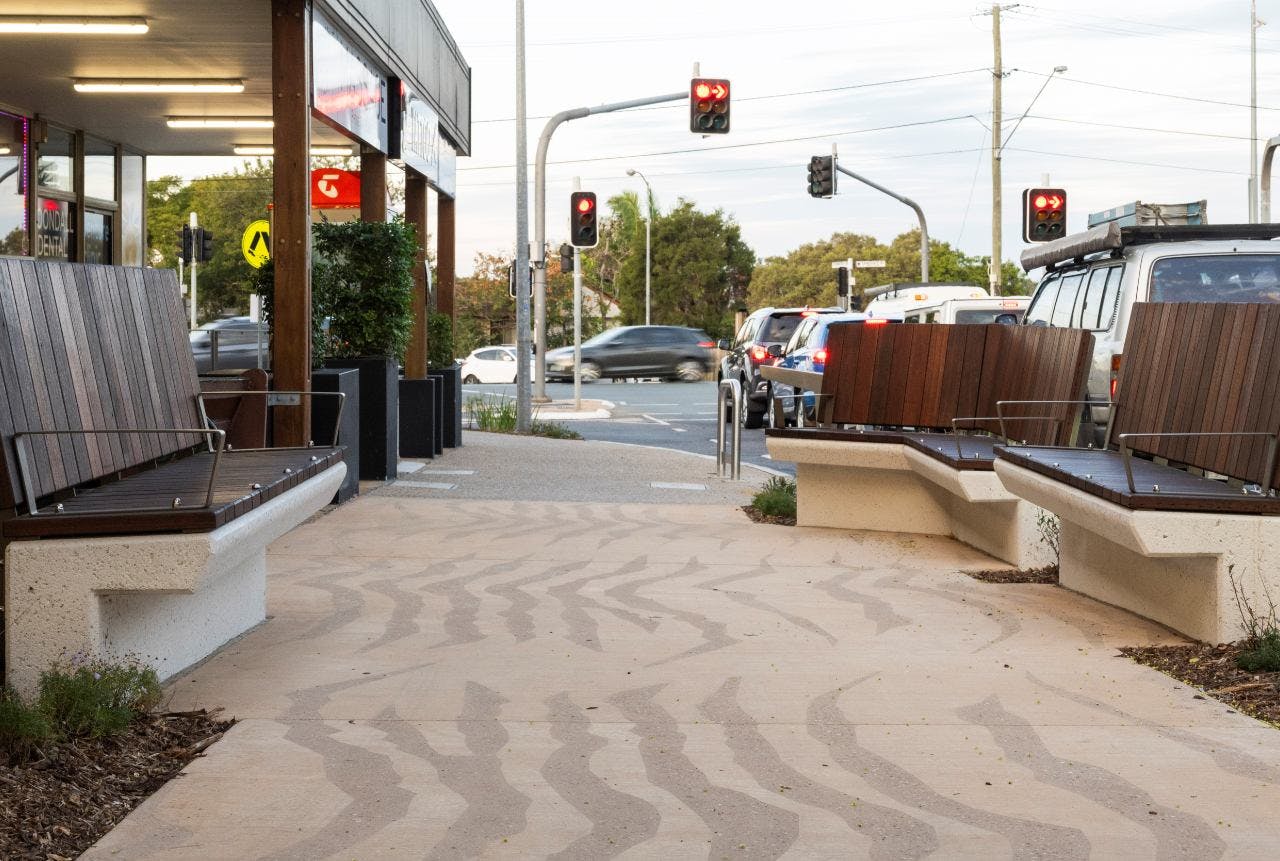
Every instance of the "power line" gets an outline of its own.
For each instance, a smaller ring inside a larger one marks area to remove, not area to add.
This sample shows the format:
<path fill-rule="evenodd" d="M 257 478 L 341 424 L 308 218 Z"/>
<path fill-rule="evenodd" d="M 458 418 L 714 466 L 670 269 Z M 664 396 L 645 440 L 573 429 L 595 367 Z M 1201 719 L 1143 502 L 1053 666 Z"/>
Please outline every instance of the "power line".
<path fill-rule="evenodd" d="M 788 138 L 749 142 L 711 147 L 691 148 L 594 157 L 553 161 L 547 164 L 564 165 L 693 153 L 704 153 L 806 141 L 839 138 L 882 131 L 933 125 L 972 118 L 971 113 L 955 116 L 862 129 L 831 132 Z M 459 173 L 472 171 L 514 169 L 513 164 L 458 168 Z"/>
<path fill-rule="evenodd" d="M 1019 3 L 1020 10 L 1034 10 L 1041 15 L 1069 24 L 1082 18 L 1090 18 L 1102 22 L 1114 22 L 1128 26 L 1135 26 L 1152 30 L 1161 30 L 1209 36 L 1222 39 L 1235 40 L 1241 38 L 1236 34 L 1227 32 L 1207 30 L 1191 27 L 1110 16 L 1093 15 L 1074 11 L 1068 12 L 1037 6 L 1033 4 Z M 1280 40 L 1259 36 L 1259 41 L 1276 42 Z M 1140 35 L 1157 35 L 1153 32 L 1139 31 Z"/>
<path fill-rule="evenodd" d="M 1059 79 L 1064 82 L 1093 87 L 1115 90 L 1137 94 L 1161 97 L 1192 102 L 1244 108 L 1250 108 L 1250 104 L 1233 102 L 1134 88 L 1083 80 L 1059 75 Z M 1045 73 L 1027 69 L 1015 68 L 1010 72 L 1018 72 L 1047 78 L 1051 73 Z M 1258 110 L 1280 111 L 1280 107 L 1268 107 L 1259 105 Z"/>
<path fill-rule="evenodd" d="M 1161 163 L 1150 162 L 1066 153 L 1019 148 L 1007 147 L 1006 151 L 1012 151 L 1056 157 L 1078 159 L 1157 168 L 1241 176 L 1247 176 L 1247 174 L 1239 171 Z"/>
<path fill-rule="evenodd" d="M 924 81 L 958 76 L 980 72 L 990 73 L 990 68 L 983 67 L 971 69 L 917 76 L 883 81 L 869 82 L 818 89 L 744 97 L 734 96 L 735 103 L 829 93 Z M 679 103 L 672 105 L 663 105 L 638 108 L 627 112 L 666 110 L 685 107 Z M 514 122 L 515 117 L 473 120 L 471 124 Z M 548 119 L 550 115 L 530 117 L 528 119 Z"/>
<path fill-rule="evenodd" d="M 1173 129 L 1167 129 L 1119 124 L 1107 123 L 1099 121 L 1079 120 L 1038 115 L 1027 115 L 1027 119 L 1031 119 L 1062 123 L 1156 133 L 1247 141 L 1251 139 L 1248 135 L 1232 135 L 1216 133 Z"/>

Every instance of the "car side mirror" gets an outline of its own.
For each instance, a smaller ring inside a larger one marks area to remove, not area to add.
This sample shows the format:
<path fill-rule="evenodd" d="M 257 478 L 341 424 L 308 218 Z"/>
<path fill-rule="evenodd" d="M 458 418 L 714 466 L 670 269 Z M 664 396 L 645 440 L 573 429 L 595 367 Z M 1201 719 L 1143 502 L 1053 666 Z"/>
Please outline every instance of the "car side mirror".
<path fill-rule="evenodd" d="M 766 352 L 769 357 L 777 358 L 783 356 L 783 346 L 776 344 L 772 344 L 767 346 Z"/>
<path fill-rule="evenodd" d="M 723 351 L 729 351 L 732 347 L 730 340 L 721 338 L 716 343 L 717 349 Z"/>
<path fill-rule="evenodd" d="M 998 324 L 1009 325 L 1017 325 L 1018 321 L 1017 314 L 1007 313 L 996 315 L 994 322 Z"/>

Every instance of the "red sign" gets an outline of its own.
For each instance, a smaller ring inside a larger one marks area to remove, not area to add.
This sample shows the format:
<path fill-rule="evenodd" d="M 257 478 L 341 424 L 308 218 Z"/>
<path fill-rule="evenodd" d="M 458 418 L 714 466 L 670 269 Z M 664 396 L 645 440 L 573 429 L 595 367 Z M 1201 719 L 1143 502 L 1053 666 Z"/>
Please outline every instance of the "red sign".
<path fill-rule="evenodd" d="M 311 171 L 311 207 L 320 209 L 335 208 L 358 208 L 360 204 L 360 173 L 336 168 L 316 168 Z"/>

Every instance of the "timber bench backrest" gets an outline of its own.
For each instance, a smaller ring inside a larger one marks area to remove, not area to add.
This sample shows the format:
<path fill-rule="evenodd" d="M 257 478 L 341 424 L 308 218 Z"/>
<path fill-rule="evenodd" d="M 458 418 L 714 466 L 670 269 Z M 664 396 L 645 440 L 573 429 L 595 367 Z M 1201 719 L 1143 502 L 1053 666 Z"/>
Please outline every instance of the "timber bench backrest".
<path fill-rule="evenodd" d="M 860 323 L 833 324 L 828 339 L 829 356 L 823 374 L 823 393 L 831 392 L 830 419 L 832 423 L 951 430 L 953 419 L 978 418 L 965 426 L 1001 434 L 996 405 L 998 401 L 1052 400 L 1073 402 L 1083 395 L 1092 346 L 1092 334 L 1083 330 L 984 324 L 924 324 L 867 326 Z M 1068 444 L 1072 429 L 1072 417 L 1079 407 L 1061 404 L 1006 409 L 1008 416 L 1049 416 L 1051 421 L 1009 422 L 1009 435 L 1032 442 Z"/>
<path fill-rule="evenodd" d="M 197 398 L 199 384 L 174 271 L 0 258 L 0 510 L 16 508 L 25 502 L 14 437 L 15 432 L 58 430 L 124 430 L 136 428 L 200 428 Z M 38 498 L 191 449 L 204 440 L 194 434 L 126 434 L 30 436 L 27 477 Z"/>
<path fill-rule="evenodd" d="M 1276 488 L 1280 470 L 1269 466 L 1269 435 L 1280 432 L 1280 305 L 1220 303 L 1140 303 L 1135 306 L 1127 334 L 1114 408 L 1111 439 L 1117 442 L 1122 434 L 1167 434 L 1156 437 L 1133 436 L 1125 440 L 1130 449 L 1178 464 Z"/>

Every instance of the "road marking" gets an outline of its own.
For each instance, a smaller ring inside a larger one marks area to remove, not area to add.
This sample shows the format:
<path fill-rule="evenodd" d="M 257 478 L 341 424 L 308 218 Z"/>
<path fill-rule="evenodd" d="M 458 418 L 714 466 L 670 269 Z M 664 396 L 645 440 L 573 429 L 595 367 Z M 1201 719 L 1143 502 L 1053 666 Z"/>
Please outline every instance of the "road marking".
<path fill-rule="evenodd" d="M 672 426 L 672 430 L 676 432 L 687 432 L 687 428 L 673 427 Z"/>
<path fill-rule="evenodd" d="M 652 482 L 651 487 L 658 489 L 682 490 L 691 491 L 705 491 L 707 486 L 702 484 L 686 483 Z"/>
<path fill-rule="evenodd" d="M 456 484 L 437 482 L 427 482 L 404 480 L 400 480 L 394 483 L 398 486 L 427 489 L 442 490 L 451 490 L 456 488 Z"/>
<path fill-rule="evenodd" d="M 638 403 L 630 405 L 642 407 L 669 407 L 682 406 L 682 404 L 676 403 Z"/>
<path fill-rule="evenodd" d="M 644 418 L 663 426 L 670 426 L 670 422 L 669 422 L 656 418 L 649 414 L 643 414 L 643 418 Z"/>
<path fill-rule="evenodd" d="M 772 460 L 770 459 L 772 459 L 770 455 L 768 454 L 763 454 L 760 456 L 764 459 Z"/>
<path fill-rule="evenodd" d="M 419 471 L 424 467 L 424 463 L 416 462 L 400 461 L 398 464 L 397 470 L 399 474 L 411 474 Z"/>

